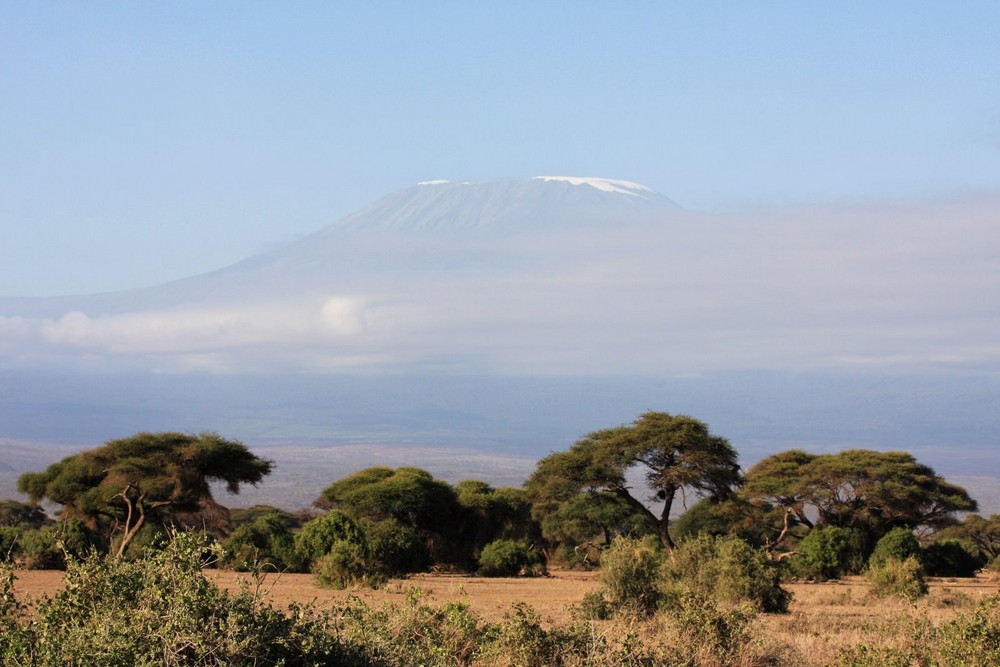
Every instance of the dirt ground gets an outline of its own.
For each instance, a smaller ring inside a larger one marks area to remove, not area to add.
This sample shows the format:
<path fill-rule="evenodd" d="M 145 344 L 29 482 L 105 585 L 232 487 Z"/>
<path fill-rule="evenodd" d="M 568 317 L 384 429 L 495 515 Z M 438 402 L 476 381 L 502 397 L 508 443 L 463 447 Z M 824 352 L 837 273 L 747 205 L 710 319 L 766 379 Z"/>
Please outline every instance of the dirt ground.
<path fill-rule="evenodd" d="M 380 590 L 358 589 L 340 591 L 319 588 L 310 574 L 269 574 L 263 579 L 262 588 L 275 606 L 286 606 L 291 602 L 312 602 L 321 608 L 354 596 L 375 604 L 386 602 L 402 603 L 411 590 L 420 589 L 426 602 L 436 605 L 451 601 L 465 601 L 479 614 L 489 620 L 501 619 L 518 602 L 528 603 L 549 623 L 565 623 L 572 618 L 571 606 L 579 604 L 586 593 L 599 587 L 599 572 L 555 571 L 545 578 L 490 578 L 461 575 L 421 574 L 390 582 Z M 850 577 L 845 580 L 820 584 L 808 583 L 793 583 L 785 585 L 795 594 L 791 610 L 800 620 L 821 616 L 828 620 L 832 617 L 872 617 L 884 610 L 883 605 L 873 604 L 867 597 L 867 584 L 859 577 Z M 937 605 L 945 615 L 950 611 L 950 598 L 969 598 L 973 601 L 998 592 L 997 580 L 982 577 L 974 579 L 935 579 L 930 582 L 931 600 L 941 600 Z M 43 595 L 51 595 L 62 586 L 63 573 L 56 571 L 17 571 L 16 589 L 19 594 L 37 598 Z M 208 569 L 205 575 L 226 589 L 237 590 L 243 581 L 252 587 L 257 584 L 246 574 Z"/>
<path fill-rule="evenodd" d="M 312 574 L 269 574 L 263 579 L 262 588 L 275 606 L 286 606 L 291 602 L 312 602 L 322 609 L 353 595 L 375 605 L 385 602 L 402 603 L 410 591 L 419 589 L 427 603 L 436 605 L 451 601 L 466 601 L 478 613 L 488 620 L 498 620 L 518 602 L 527 602 L 550 624 L 570 621 L 570 605 L 579 604 L 585 593 L 599 587 L 597 572 L 560 571 L 543 578 L 490 578 L 459 575 L 418 574 L 406 579 L 393 580 L 381 589 L 328 590 L 318 587 Z M 51 595 L 61 587 L 63 578 L 62 571 L 17 571 L 16 589 L 19 594 L 37 598 L 43 595 Z M 247 574 L 207 569 L 206 576 L 225 589 L 237 590 L 243 582 L 252 587 L 257 585 Z"/>

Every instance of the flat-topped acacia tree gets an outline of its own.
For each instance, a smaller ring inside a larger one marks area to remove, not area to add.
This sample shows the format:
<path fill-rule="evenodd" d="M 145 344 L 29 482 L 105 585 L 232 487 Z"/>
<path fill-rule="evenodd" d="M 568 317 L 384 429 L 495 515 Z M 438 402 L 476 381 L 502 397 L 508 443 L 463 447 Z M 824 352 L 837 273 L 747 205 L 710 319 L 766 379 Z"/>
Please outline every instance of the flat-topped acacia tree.
<path fill-rule="evenodd" d="M 98 448 L 78 453 L 50 466 L 45 471 L 23 474 L 18 481 L 18 490 L 28 495 L 33 503 L 46 499 L 63 506 L 62 516 L 80 518 L 92 526 L 107 528 L 115 552 L 119 557 L 144 524 L 152 520 L 166 520 L 177 513 L 197 511 L 217 506 L 211 492 L 212 482 L 223 482 L 230 493 L 238 493 L 242 484 L 255 485 L 272 470 L 272 463 L 253 454 L 240 442 L 226 439 L 214 433 L 190 434 L 166 432 L 162 433 L 140 433 L 127 438 L 110 441 Z"/>
<path fill-rule="evenodd" d="M 670 550 L 674 547 L 669 531 L 670 514 L 677 494 L 688 488 L 698 494 L 718 498 L 729 496 L 742 482 L 737 453 L 725 438 L 711 434 L 706 424 L 689 416 L 650 411 L 641 415 L 630 425 L 596 431 L 583 437 L 566 451 L 554 453 L 540 461 L 526 485 L 535 506 L 555 511 L 562 504 L 581 494 L 606 492 L 615 495 L 648 519 L 655 527 L 663 545 Z M 627 473 L 633 469 L 643 470 L 648 495 L 637 493 L 630 484 Z"/>
<path fill-rule="evenodd" d="M 955 513 L 976 511 L 977 503 L 964 488 L 948 482 L 928 466 L 920 463 L 908 452 L 853 449 L 829 454 L 813 454 L 798 450 L 787 450 L 762 459 L 748 471 L 742 495 L 754 504 L 784 508 L 787 517 L 808 528 L 830 526 L 863 530 L 875 541 L 894 528 L 939 529 L 955 523 Z M 788 520 L 775 546 L 787 535 Z"/>

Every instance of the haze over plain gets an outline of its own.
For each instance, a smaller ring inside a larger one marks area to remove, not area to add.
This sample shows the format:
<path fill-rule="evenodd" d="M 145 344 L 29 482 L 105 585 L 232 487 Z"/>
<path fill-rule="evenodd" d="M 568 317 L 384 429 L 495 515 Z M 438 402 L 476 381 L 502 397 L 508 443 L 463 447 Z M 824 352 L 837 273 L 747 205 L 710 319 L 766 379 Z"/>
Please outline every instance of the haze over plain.
<path fill-rule="evenodd" d="M 5 376 L 0 403 L 9 469 L 39 464 L 37 444 L 90 445 L 140 429 L 216 430 L 259 446 L 332 454 L 329 445 L 371 446 L 367 461 L 433 448 L 446 468 L 462 450 L 479 476 L 498 469 L 513 484 L 534 459 L 595 428 L 621 423 L 647 408 L 692 413 L 732 440 L 747 462 L 785 446 L 906 448 L 947 474 L 993 476 L 1000 469 L 997 372 L 1000 301 L 1000 50 L 995 40 L 1000 11 L 989 2 L 911 9 L 901 3 L 789 9 L 781 5 L 676 7 L 514 3 L 501 8 L 381 4 L 344 11 L 321 4 L 200 6 L 195 4 L 84 7 L 9 3 L 1 9 L 0 210 L 6 265 L 1 277 L 0 361 Z M 624 179 L 670 198 L 655 210 L 601 209 L 596 198 L 570 217 L 547 208 L 551 192 L 633 198 L 586 182 L 531 180 L 545 174 Z M 470 204 L 469 187 L 497 206 L 523 212 L 489 232 L 449 219 Z M 334 223 L 386 195 L 365 234 Z M 414 191 L 450 194 L 422 208 L 427 224 L 413 223 Z"/>

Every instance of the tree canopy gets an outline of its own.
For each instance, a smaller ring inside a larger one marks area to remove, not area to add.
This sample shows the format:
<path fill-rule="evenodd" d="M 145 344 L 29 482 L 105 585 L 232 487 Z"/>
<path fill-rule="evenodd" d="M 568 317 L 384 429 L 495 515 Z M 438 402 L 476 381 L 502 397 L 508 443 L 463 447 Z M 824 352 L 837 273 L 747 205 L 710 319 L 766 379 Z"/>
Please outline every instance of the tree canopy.
<path fill-rule="evenodd" d="M 81 518 L 94 527 L 108 527 L 120 555 L 145 523 L 153 519 L 163 520 L 182 512 L 194 512 L 217 507 L 211 492 L 212 482 L 222 482 L 230 493 L 238 493 L 242 484 L 255 485 L 272 470 L 272 463 L 253 454 L 241 443 L 210 433 L 196 434 L 168 433 L 140 433 L 128 438 L 109 441 L 104 446 L 78 453 L 48 467 L 45 471 L 25 474 L 18 479 L 18 490 L 28 495 L 34 504 L 45 498 L 63 506 L 63 516 Z"/>
<path fill-rule="evenodd" d="M 763 459 L 748 471 L 743 493 L 750 501 L 784 507 L 801 524 L 810 528 L 821 525 L 861 529 L 876 540 L 897 526 L 915 529 L 920 527 L 937 528 L 953 523 L 955 512 L 974 511 L 977 505 L 964 488 L 947 482 L 928 466 L 918 463 L 911 454 L 904 452 L 883 452 L 855 449 L 832 454 L 810 454 L 800 450 L 788 450 Z"/>
<path fill-rule="evenodd" d="M 736 452 L 725 438 L 711 434 L 706 424 L 689 416 L 650 411 L 643 414 L 630 425 L 596 431 L 585 436 L 566 451 L 555 453 L 541 460 L 526 486 L 540 511 L 547 514 L 557 511 L 558 507 L 581 493 L 611 493 L 653 524 L 664 546 L 672 549 L 674 545 L 669 533 L 670 514 L 677 494 L 686 490 L 716 498 L 729 496 L 742 481 Z M 637 494 L 632 487 L 628 474 L 634 469 L 641 469 L 649 495 Z"/>

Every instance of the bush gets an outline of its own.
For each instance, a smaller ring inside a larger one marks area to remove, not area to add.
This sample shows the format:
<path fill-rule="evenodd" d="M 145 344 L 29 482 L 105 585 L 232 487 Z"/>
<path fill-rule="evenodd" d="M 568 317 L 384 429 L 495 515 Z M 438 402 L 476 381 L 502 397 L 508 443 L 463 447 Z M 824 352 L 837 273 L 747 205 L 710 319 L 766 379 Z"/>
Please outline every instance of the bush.
<path fill-rule="evenodd" d="M 347 654 L 327 631 L 328 619 L 305 607 L 292 607 L 287 615 L 264 604 L 258 594 L 243 590 L 235 594 L 224 593 L 201 574 L 203 542 L 195 535 L 179 534 L 161 552 L 152 552 L 143 560 L 105 559 L 93 554 L 84 561 L 69 560 L 65 585 L 53 598 L 40 600 L 33 616 L 13 615 L 9 603 L 0 604 L 0 616 L 7 615 L 0 637 L 0 652 L 5 664 L 133 666 L 137 665 L 228 665 L 289 664 L 344 665 Z M 6 597 L 0 580 L 0 603 Z"/>
<path fill-rule="evenodd" d="M 871 566 L 864 575 L 871 587 L 871 592 L 878 597 L 882 598 L 891 596 L 911 601 L 915 600 L 927 594 L 928 588 L 923 576 L 922 566 L 914 555 L 904 560 L 888 559 L 881 565 Z"/>
<path fill-rule="evenodd" d="M 319 583 L 325 587 L 341 589 L 360 584 L 378 585 L 381 581 L 380 577 L 370 568 L 365 550 L 362 545 L 355 542 L 344 540 L 337 540 L 331 547 L 328 553 L 313 563 L 312 571 Z"/>
<path fill-rule="evenodd" d="M 520 574 L 528 576 L 536 576 L 544 574 L 544 557 L 534 549 L 523 543 L 507 539 L 500 539 L 487 544 L 483 549 L 479 558 L 479 573 L 484 576 L 516 576 Z"/>
<path fill-rule="evenodd" d="M 694 649 L 693 653 L 703 658 L 694 664 L 703 664 L 708 656 L 715 664 L 728 665 L 736 663 L 736 656 L 751 642 L 750 625 L 757 615 L 756 611 L 752 606 L 744 605 L 725 611 L 720 610 L 711 597 L 689 591 L 684 593 L 676 600 L 671 612 L 671 617 L 680 634 L 686 639 L 686 644 Z"/>
<path fill-rule="evenodd" d="M 298 561 L 297 565 L 303 569 L 310 569 L 311 564 L 329 553 L 334 543 L 340 541 L 352 542 L 358 544 L 364 544 L 364 535 L 355 522 L 342 512 L 336 510 L 332 510 L 327 513 L 305 523 L 294 539 L 294 550 Z"/>
<path fill-rule="evenodd" d="M 977 549 L 971 549 L 959 540 L 945 540 L 932 543 L 924 550 L 922 559 L 927 575 L 938 577 L 972 577 L 984 564 L 984 560 L 976 554 Z"/>
<path fill-rule="evenodd" d="M 64 569 L 67 565 L 67 558 L 82 559 L 92 552 L 103 552 L 104 541 L 81 521 L 76 519 L 67 519 L 40 529 L 26 530 L 21 534 L 19 552 L 25 567 L 29 569 Z"/>
<path fill-rule="evenodd" d="M 949 665 L 961 665 L 969 667 L 989 667 L 1000 665 L 1000 595 L 993 595 L 981 601 L 974 611 L 942 626 L 932 648 L 936 661 L 932 664 Z"/>
<path fill-rule="evenodd" d="M 364 520 L 360 525 L 364 534 L 372 569 L 381 572 L 385 577 L 427 570 L 430 564 L 430 557 L 425 545 L 414 528 L 393 518 L 378 521 Z"/>
<path fill-rule="evenodd" d="M 780 574 L 776 566 L 761 549 L 755 548 L 741 538 L 732 535 L 716 537 L 701 533 L 697 538 L 681 542 L 663 565 L 663 589 L 668 603 L 673 604 L 687 592 L 733 604 L 749 603 L 759 610 L 770 613 L 786 613 L 792 594 L 781 587 Z"/>
<path fill-rule="evenodd" d="M 579 614 L 585 620 L 609 620 L 613 615 L 614 611 L 614 607 L 607 599 L 603 591 L 598 590 L 589 592 L 584 595 L 579 608 Z"/>
<path fill-rule="evenodd" d="M 885 565 L 888 560 L 904 561 L 911 557 L 920 559 L 921 551 L 919 543 L 911 530 L 906 528 L 895 528 L 887 533 L 877 542 L 868 562 L 869 567 L 877 567 Z"/>
<path fill-rule="evenodd" d="M 241 523 L 223 543 L 225 553 L 222 563 L 238 571 L 247 571 L 265 565 L 277 570 L 283 570 L 294 567 L 297 563 L 294 546 L 294 538 L 285 519 L 280 514 L 261 514 L 247 522 Z"/>
<path fill-rule="evenodd" d="M 660 582 L 662 565 L 665 555 L 657 537 L 635 538 L 620 536 L 615 539 L 609 548 L 604 551 L 601 557 L 601 573 L 600 580 L 608 593 L 611 603 L 617 608 L 626 608 L 644 615 L 650 614 L 658 607 L 661 597 Z"/>
<path fill-rule="evenodd" d="M 864 560 L 864 537 L 859 531 L 833 526 L 826 526 L 811 530 L 797 547 L 798 554 L 792 560 L 794 570 L 799 576 L 820 581 L 839 578 L 847 574 L 855 574 L 861 571 Z"/>
<path fill-rule="evenodd" d="M 14 560 L 19 554 L 21 547 L 21 542 L 24 531 L 22 528 L 11 526 L 0 526 L 0 562 L 4 562 Z"/>

